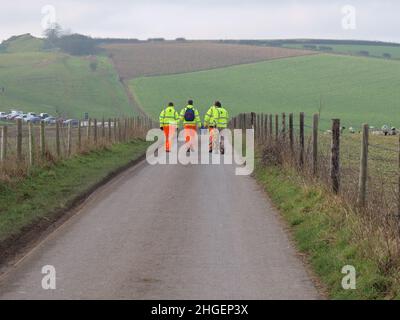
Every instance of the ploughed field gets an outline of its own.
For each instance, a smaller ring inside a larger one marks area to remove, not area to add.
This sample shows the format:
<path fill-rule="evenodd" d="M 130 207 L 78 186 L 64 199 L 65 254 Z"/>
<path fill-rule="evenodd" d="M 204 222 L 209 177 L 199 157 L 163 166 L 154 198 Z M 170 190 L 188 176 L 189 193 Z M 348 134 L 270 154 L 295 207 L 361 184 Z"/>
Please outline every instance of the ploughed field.
<path fill-rule="evenodd" d="M 215 42 L 197 41 L 187 41 L 183 42 L 171 41 L 165 41 L 161 42 L 154 42 L 131 44 L 119 44 L 105 45 L 104 47 L 112 58 L 119 74 L 125 80 L 146 76 L 186 73 L 189 72 L 212 69 L 235 65 L 296 56 L 315 54 L 315 52 L 295 49 L 224 44 Z"/>

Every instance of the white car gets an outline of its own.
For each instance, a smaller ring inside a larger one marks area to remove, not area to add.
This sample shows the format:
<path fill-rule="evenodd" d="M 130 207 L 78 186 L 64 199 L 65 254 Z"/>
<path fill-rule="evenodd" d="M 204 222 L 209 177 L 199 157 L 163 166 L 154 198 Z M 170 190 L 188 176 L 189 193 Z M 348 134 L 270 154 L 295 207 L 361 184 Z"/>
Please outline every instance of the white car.
<path fill-rule="evenodd" d="M 68 119 L 69 120 L 65 120 L 63 123 L 64 125 L 68 125 L 71 124 L 71 126 L 76 127 L 79 125 L 79 120 L 73 119 Z"/>
<path fill-rule="evenodd" d="M 0 112 L 0 120 L 4 120 L 7 119 L 7 113 L 3 112 Z"/>
<path fill-rule="evenodd" d="M 57 118 L 53 117 L 48 117 L 44 119 L 44 122 L 47 124 L 52 124 L 50 125 L 55 124 L 56 124 L 57 120 Z"/>
<path fill-rule="evenodd" d="M 40 123 L 41 120 L 43 120 L 39 117 L 35 115 L 29 114 L 27 115 L 25 115 L 27 116 L 23 118 L 23 121 L 29 123 L 34 123 L 32 124 Z"/>

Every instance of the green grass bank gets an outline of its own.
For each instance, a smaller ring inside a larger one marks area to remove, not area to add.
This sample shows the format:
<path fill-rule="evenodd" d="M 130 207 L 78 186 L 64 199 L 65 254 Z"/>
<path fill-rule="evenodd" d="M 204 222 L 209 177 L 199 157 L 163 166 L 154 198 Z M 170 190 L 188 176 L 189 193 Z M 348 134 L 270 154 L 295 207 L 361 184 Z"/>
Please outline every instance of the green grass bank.
<path fill-rule="evenodd" d="M 330 299 L 400 299 L 400 285 L 398 280 L 399 270 L 393 266 L 388 264 L 388 256 L 384 249 L 383 239 L 370 234 L 366 231 L 365 221 L 342 202 L 329 194 L 320 187 L 304 181 L 294 170 L 268 166 L 264 168 L 258 158 L 255 175 L 261 186 L 268 192 L 272 201 L 280 211 L 289 226 L 295 242 L 300 252 L 305 254 L 314 272 L 318 276 Z M 342 280 L 345 275 L 341 273 L 343 267 L 348 265 L 355 266 L 357 273 L 357 290 L 343 290 L 342 285 Z"/>
<path fill-rule="evenodd" d="M 80 155 L 45 168 L 37 168 L 32 171 L 29 176 L 11 181 L 0 181 L 0 243 L 13 237 L 17 237 L 28 228 L 44 220 L 52 221 L 63 210 L 68 209 L 72 202 L 81 195 L 86 193 L 113 173 L 144 155 L 149 144 L 142 140 L 136 140 L 130 143 L 114 145 L 106 149 L 91 152 L 84 155 Z"/>

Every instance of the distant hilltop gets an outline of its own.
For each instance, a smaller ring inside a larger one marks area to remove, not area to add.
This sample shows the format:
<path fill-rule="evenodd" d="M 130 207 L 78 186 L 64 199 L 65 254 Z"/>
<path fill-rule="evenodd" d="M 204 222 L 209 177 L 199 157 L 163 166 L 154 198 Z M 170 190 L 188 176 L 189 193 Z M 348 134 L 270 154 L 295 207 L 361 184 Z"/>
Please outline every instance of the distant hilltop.
<path fill-rule="evenodd" d="M 44 40 L 33 36 L 29 33 L 25 34 L 10 37 L 10 38 L 4 41 L 0 45 L 0 52 L 10 53 L 21 52 L 34 52 L 41 51 L 43 47 Z"/>

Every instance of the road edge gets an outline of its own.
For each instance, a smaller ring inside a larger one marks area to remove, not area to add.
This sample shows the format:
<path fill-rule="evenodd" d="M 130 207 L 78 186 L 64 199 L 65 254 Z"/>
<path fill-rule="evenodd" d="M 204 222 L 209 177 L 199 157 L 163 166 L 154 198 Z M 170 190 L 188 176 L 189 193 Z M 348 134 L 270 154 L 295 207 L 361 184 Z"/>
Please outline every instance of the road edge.
<path fill-rule="evenodd" d="M 23 228 L 19 234 L 10 237 L 0 242 L 0 278 L 11 267 L 14 265 L 31 250 L 37 246 L 40 242 L 65 223 L 76 214 L 81 206 L 85 204 L 88 199 L 98 190 L 128 170 L 138 165 L 144 161 L 146 157 L 145 151 L 144 153 L 120 167 L 111 171 L 99 181 L 95 183 L 83 192 L 75 196 L 67 202 L 64 208 L 54 210 L 49 212 L 53 218 L 42 219 L 38 220 Z"/>

